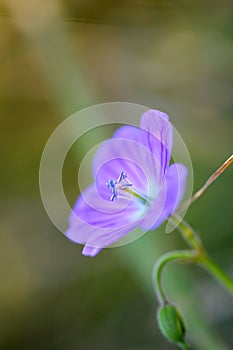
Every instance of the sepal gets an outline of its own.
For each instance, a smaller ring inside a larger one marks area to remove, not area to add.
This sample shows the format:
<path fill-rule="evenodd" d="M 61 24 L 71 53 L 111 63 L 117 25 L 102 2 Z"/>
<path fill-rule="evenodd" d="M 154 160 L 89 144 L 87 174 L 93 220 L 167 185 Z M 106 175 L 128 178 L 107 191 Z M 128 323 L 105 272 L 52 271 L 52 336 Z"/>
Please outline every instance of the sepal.
<path fill-rule="evenodd" d="M 189 349 L 189 346 L 186 344 L 185 339 L 185 324 L 182 316 L 179 310 L 174 305 L 170 304 L 167 304 L 160 307 L 157 313 L 157 319 L 159 327 L 162 333 L 166 339 L 173 343 L 174 343 L 179 346 L 183 349 Z"/>

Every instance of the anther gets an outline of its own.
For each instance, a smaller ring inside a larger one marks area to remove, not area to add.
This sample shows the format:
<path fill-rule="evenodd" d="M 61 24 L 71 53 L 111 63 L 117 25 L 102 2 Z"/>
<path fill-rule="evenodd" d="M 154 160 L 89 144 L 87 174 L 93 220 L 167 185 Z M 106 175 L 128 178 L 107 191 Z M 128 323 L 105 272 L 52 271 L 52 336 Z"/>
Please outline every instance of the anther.
<path fill-rule="evenodd" d="M 127 179 L 127 174 L 123 171 L 122 171 L 119 176 L 117 180 L 110 180 L 105 184 L 108 186 L 112 193 L 111 198 L 110 196 L 110 201 L 113 201 L 117 199 L 118 195 L 118 189 L 123 189 L 127 187 L 132 186 L 132 185 Z"/>
<path fill-rule="evenodd" d="M 127 174 L 126 173 L 122 171 L 117 181 L 117 183 L 120 183 L 123 179 L 127 178 Z"/>
<path fill-rule="evenodd" d="M 143 203 L 145 204 L 149 204 L 151 203 L 150 199 L 146 196 L 144 196 L 138 192 L 135 188 L 130 188 L 134 185 L 128 180 L 127 175 L 124 171 L 122 171 L 116 181 L 112 179 L 108 180 L 106 184 L 109 189 L 111 190 L 112 194 L 110 198 L 110 201 L 115 201 L 119 195 L 123 196 L 127 196 L 132 195 Z"/>

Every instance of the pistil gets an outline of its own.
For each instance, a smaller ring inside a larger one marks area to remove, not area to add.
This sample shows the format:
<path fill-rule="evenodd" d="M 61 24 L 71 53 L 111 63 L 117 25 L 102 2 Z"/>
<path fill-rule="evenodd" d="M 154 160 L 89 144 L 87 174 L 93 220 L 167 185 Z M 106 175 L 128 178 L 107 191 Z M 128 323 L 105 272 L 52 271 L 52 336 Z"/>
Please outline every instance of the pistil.
<path fill-rule="evenodd" d="M 114 180 L 110 179 L 106 184 L 109 188 L 111 190 L 112 194 L 110 198 L 110 201 L 115 201 L 119 195 L 124 194 L 122 193 L 127 193 L 137 198 L 143 202 L 144 204 L 148 204 L 149 200 L 147 197 L 144 197 L 136 191 L 133 185 L 129 180 L 127 177 L 127 174 L 123 171 L 122 171 L 119 176 L 117 180 Z"/>

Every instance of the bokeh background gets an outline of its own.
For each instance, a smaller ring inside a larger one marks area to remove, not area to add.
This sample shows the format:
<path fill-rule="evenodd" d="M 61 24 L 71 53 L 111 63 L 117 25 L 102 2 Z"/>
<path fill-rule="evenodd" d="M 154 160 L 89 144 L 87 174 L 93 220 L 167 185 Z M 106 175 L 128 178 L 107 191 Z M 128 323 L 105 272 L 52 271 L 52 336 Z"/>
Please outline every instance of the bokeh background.
<path fill-rule="evenodd" d="M 0 349 L 80 350 L 99 349 L 128 350 L 177 349 L 162 338 L 155 321 L 157 302 L 152 292 L 151 273 L 154 262 L 164 252 L 185 246 L 177 232 L 168 235 L 164 234 L 164 226 L 129 245 L 114 249 L 107 249 L 94 259 L 82 257 L 81 246 L 70 243 L 50 222 L 40 200 L 38 176 L 40 158 L 47 139 L 60 122 L 77 111 L 96 103 L 115 101 L 133 102 L 166 111 L 184 139 L 192 157 L 195 180 L 194 188 L 198 189 L 208 177 L 233 152 L 233 3 L 226 0 L 168 1 L 137 0 L 132 1 L 78 0 L 0 0 L 0 138 L 1 160 L 0 185 L 1 198 L 0 247 Z M 176 264 L 167 268 L 164 274 L 164 282 L 170 298 L 181 307 L 187 323 L 189 340 L 197 350 L 228 350 L 233 348 L 233 303 L 231 297 L 199 267 Z M 189 210 L 185 218 L 200 234 L 210 254 L 233 277 L 233 168 L 227 170 Z M 101 128 L 84 138 L 67 159 L 64 170 L 64 186 L 72 205 L 77 195 L 77 166 L 89 148 L 89 141 L 96 143 L 110 136 L 112 130 Z"/>

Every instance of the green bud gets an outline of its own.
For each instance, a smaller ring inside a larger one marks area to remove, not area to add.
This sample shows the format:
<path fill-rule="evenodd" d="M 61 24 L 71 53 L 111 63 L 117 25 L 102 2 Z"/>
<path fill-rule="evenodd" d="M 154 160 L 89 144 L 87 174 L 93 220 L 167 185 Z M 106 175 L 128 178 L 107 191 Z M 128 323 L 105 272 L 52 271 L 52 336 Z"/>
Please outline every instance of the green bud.
<path fill-rule="evenodd" d="M 185 335 L 185 326 L 182 315 L 176 307 L 170 304 L 169 305 L 165 305 L 159 308 L 157 315 L 158 324 L 161 331 L 165 338 L 171 342 L 174 343 L 179 346 L 183 349 L 188 349 L 188 345 L 186 343 L 184 339 Z"/>

